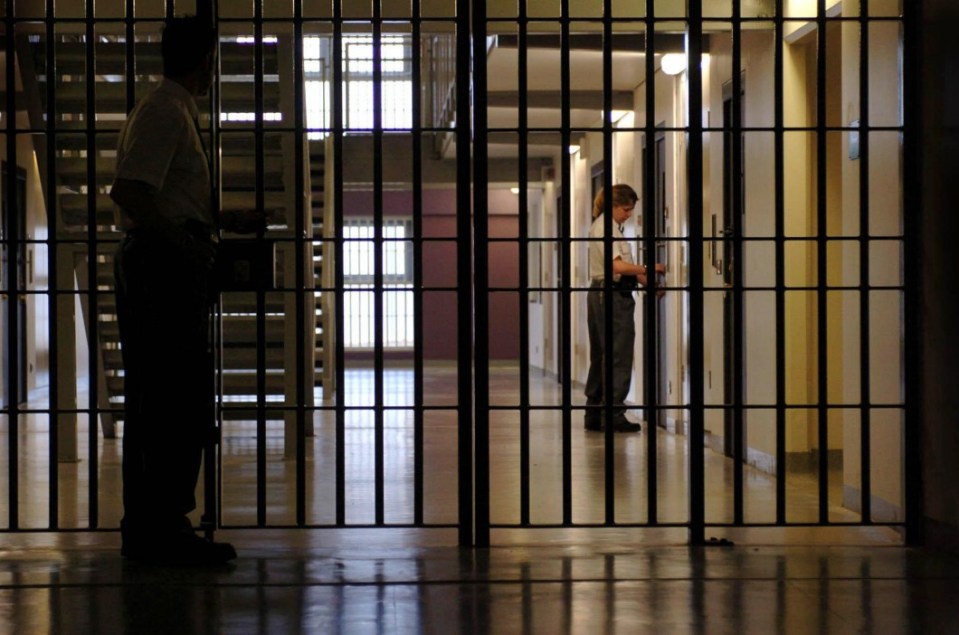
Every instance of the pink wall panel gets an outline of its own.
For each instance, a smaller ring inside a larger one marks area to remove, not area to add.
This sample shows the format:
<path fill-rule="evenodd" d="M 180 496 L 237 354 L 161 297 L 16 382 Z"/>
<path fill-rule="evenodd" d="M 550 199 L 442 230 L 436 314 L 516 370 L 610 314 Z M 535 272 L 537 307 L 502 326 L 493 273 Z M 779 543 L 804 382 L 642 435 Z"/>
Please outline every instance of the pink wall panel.
<path fill-rule="evenodd" d="M 456 215 L 456 191 L 451 189 L 426 189 L 423 193 L 422 231 L 425 238 L 448 238 L 440 241 L 431 240 L 423 243 L 424 323 L 424 358 L 432 360 L 454 360 L 457 355 L 457 304 Z M 493 294 L 490 299 L 490 354 L 492 359 L 517 359 L 519 355 L 519 312 L 518 295 L 514 292 Z M 489 237 L 517 238 L 518 233 L 517 198 L 507 190 L 491 190 L 489 197 L 490 220 Z M 518 283 L 518 245 L 514 243 L 493 243 L 489 247 L 489 274 L 491 287 L 516 287 Z M 383 193 L 383 216 L 412 216 L 412 194 L 407 191 L 387 191 Z M 345 216 L 369 216 L 373 214 L 373 193 L 368 191 L 348 191 L 343 194 Z"/>

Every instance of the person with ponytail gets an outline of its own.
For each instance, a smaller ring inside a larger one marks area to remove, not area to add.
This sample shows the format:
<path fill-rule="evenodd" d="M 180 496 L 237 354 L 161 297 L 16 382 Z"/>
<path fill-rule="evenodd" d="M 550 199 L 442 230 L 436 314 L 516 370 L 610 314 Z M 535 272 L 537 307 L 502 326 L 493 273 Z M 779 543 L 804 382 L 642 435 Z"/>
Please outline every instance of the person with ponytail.
<path fill-rule="evenodd" d="M 631 384 L 635 331 L 633 290 L 638 286 L 647 286 L 647 267 L 634 262 L 631 248 L 623 233 L 623 225 L 630 219 L 639 197 L 630 185 L 616 184 L 611 188 L 612 234 L 612 249 L 607 253 L 605 237 L 606 221 L 604 217 L 606 202 L 603 189 L 595 198 L 592 212 L 593 220 L 589 233 L 588 269 L 590 278 L 590 286 L 587 296 L 587 319 L 590 348 L 590 363 L 585 392 L 587 398 L 584 426 L 587 431 L 603 431 L 608 423 L 616 432 L 639 432 L 642 426 L 627 419 L 625 400 Z M 610 381 L 604 381 L 607 355 L 612 357 L 612 377 Z M 606 326 L 612 328 L 612 348 L 606 351 Z M 606 258 L 611 258 L 612 279 L 606 283 Z M 606 422 L 607 390 L 612 406 L 612 417 Z M 611 293 L 611 315 L 606 312 L 606 291 Z M 665 266 L 656 263 L 655 274 L 665 274 Z"/>

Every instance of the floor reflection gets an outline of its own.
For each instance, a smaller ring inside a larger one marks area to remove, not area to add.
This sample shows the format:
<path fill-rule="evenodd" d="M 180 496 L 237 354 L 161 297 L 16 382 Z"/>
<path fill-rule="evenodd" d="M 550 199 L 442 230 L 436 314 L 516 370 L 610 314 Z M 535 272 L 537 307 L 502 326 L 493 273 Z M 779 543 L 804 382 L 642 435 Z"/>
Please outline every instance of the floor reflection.
<path fill-rule="evenodd" d="M 646 547 L 634 544 L 470 550 L 440 546 L 394 546 L 352 538 L 340 540 L 328 532 L 289 531 L 239 532 L 233 535 L 242 552 L 234 565 L 209 571 L 124 564 L 102 533 L 73 548 L 36 538 L 4 551 L 0 563 L 0 633 L 315 633 L 351 635 L 370 633 L 557 633 L 949 633 L 959 619 L 955 591 L 959 577 L 959 557 L 901 548 L 815 547 L 691 548 L 676 546 Z M 401 535 L 394 537 L 396 544 L 417 542 Z"/>

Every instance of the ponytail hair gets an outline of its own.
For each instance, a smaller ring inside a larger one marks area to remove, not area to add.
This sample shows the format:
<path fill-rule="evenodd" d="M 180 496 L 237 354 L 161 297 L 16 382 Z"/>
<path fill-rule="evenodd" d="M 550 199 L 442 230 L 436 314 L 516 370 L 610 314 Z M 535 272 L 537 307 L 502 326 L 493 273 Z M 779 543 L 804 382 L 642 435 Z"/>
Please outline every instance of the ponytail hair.
<path fill-rule="evenodd" d="M 637 203 L 639 197 L 635 191 L 631 186 L 624 184 L 617 184 L 612 186 L 612 205 L 633 206 Z M 592 211 L 592 218 L 597 218 L 605 211 L 605 202 L 604 191 L 602 188 L 595 198 Z"/>

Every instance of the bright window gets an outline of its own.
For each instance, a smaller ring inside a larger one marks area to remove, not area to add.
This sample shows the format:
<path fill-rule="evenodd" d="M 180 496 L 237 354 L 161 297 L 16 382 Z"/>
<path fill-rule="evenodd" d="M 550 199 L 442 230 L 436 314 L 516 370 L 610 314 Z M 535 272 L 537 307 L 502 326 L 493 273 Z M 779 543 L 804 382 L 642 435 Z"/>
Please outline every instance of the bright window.
<path fill-rule="evenodd" d="M 374 278 L 376 270 L 373 219 L 350 219 L 344 226 L 344 284 L 345 348 L 364 349 L 373 347 L 376 321 Z M 380 265 L 383 277 L 382 309 L 383 341 L 385 348 L 412 348 L 414 344 L 413 329 L 412 252 L 410 241 L 411 223 L 410 219 L 388 219 L 382 227 L 382 256 Z"/>
<path fill-rule="evenodd" d="M 345 35 L 342 40 L 343 70 L 343 108 L 345 128 L 351 130 L 373 129 L 373 92 L 374 48 L 372 35 Z M 400 35 L 383 35 L 380 42 L 380 56 L 382 79 L 382 129 L 412 129 L 411 38 Z M 332 125 L 330 106 L 332 99 L 332 38 L 313 36 L 304 39 L 304 65 L 306 80 L 306 91 L 307 126 L 312 129 L 308 138 L 323 139 Z"/>

